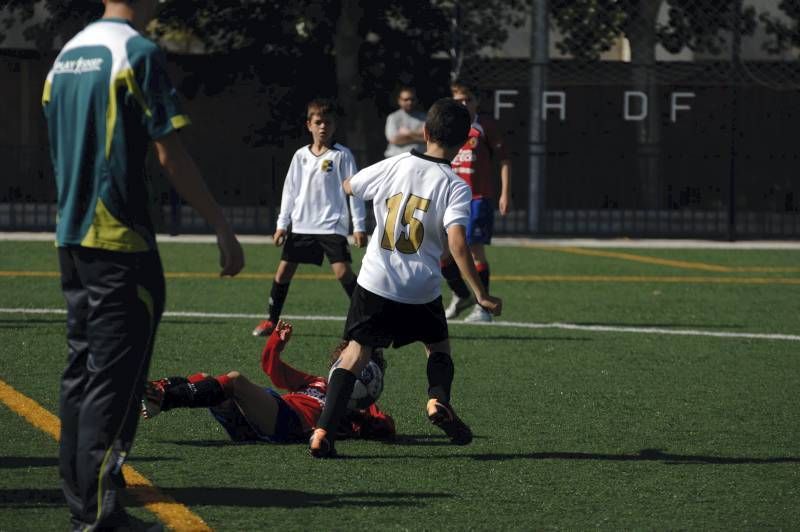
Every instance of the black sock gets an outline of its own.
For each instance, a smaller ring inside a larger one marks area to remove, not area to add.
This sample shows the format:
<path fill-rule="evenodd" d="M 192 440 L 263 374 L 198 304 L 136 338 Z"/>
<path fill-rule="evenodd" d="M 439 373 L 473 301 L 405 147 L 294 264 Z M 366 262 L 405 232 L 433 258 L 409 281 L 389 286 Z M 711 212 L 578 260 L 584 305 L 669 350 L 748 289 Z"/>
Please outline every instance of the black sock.
<path fill-rule="evenodd" d="M 481 282 L 488 292 L 489 288 L 490 276 L 490 270 L 488 264 L 484 264 L 482 269 L 478 270 L 479 277 Z"/>
<path fill-rule="evenodd" d="M 351 275 L 348 280 L 343 279 L 340 281 L 342 286 L 347 294 L 350 299 L 355 289 L 357 284 L 357 278 L 355 275 Z"/>
<path fill-rule="evenodd" d="M 336 368 L 332 373 L 328 383 L 325 406 L 316 426 L 327 431 L 329 440 L 335 437 L 341 419 L 347 411 L 347 405 L 350 399 L 357 376 L 350 371 L 342 368 Z"/>
<path fill-rule="evenodd" d="M 435 398 L 445 403 L 449 404 L 452 384 L 454 377 L 454 365 L 450 355 L 443 352 L 435 352 L 430 354 L 427 361 L 427 374 L 429 385 L 428 392 L 429 398 Z"/>
<path fill-rule="evenodd" d="M 462 277 L 457 265 L 454 260 L 450 260 L 447 264 L 441 267 L 442 274 L 451 290 L 460 298 L 464 299 L 470 297 L 470 292 L 465 282 Z"/>
<path fill-rule="evenodd" d="M 190 408 L 215 406 L 224 401 L 227 397 L 221 384 L 215 378 L 208 378 L 195 383 L 188 382 L 167 388 L 162 405 L 162 410 L 168 410 L 173 408 L 184 407 Z"/>
<path fill-rule="evenodd" d="M 269 320 L 276 324 L 281 314 L 289 289 L 290 283 L 280 284 L 274 280 L 271 288 L 268 311 Z"/>
<path fill-rule="evenodd" d="M 172 376 L 165 379 L 169 382 L 168 383 L 167 387 L 170 387 L 189 383 L 189 382 L 188 378 L 181 376 Z"/>

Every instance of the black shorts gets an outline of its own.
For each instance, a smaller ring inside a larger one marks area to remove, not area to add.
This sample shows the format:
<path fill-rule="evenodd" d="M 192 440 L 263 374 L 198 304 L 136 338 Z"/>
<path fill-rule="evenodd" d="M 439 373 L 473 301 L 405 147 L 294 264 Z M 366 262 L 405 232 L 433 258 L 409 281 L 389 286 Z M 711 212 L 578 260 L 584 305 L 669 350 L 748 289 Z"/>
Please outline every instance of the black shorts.
<path fill-rule="evenodd" d="M 441 296 L 426 304 L 409 304 L 396 302 L 375 294 L 358 285 L 353 293 L 343 336 L 347 340 L 354 340 L 361 344 L 376 347 L 387 347 L 392 345 L 396 348 L 418 341 L 429 344 L 445 341 L 449 336 L 447 322 L 444 312 Z"/>
<path fill-rule="evenodd" d="M 323 259 L 323 254 L 327 257 L 330 263 L 343 262 L 351 263 L 352 259 L 347 238 L 341 235 L 335 234 L 320 235 L 316 234 L 298 234 L 289 232 L 283 247 L 281 259 L 288 262 L 296 263 L 322 265 Z"/>

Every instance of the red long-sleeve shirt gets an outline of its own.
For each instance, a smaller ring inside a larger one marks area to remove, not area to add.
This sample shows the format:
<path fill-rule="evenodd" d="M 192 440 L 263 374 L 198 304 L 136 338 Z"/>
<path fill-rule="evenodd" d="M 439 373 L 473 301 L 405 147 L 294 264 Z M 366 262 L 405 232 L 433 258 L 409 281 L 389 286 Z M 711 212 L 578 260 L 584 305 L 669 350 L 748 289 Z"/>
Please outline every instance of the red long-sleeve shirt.
<path fill-rule="evenodd" d="M 310 431 L 315 427 L 324 406 L 327 390 L 327 379 L 309 374 L 296 369 L 281 360 L 280 354 L 288 342 L 282 341 L 276 330 L 268 339 L 262 353 L 261 363 L 263 371 L 269 376 L 275 386 L 289 391 L 282 395 L 283 400 L 299 415 L 304 432 Z M 348 435 L 377 439 L 384 439 L 395 435 L 395 426 L 392 417 L 381 411 L 375 403 L 367 409 L 351 413 L 347 416 L 351 426 Z"/>
<path fill-rule="evenodd" d="M 494 179 L 495 166 L 497 162 L 508 159 L 509 155 L 497 124 L 491 117 L 480 115 L 471 126 L 468 138 L 451 163 L 454 172 L 471 186 L 473 199 L 486 198 L 494 198 L 495 194 Z"/>

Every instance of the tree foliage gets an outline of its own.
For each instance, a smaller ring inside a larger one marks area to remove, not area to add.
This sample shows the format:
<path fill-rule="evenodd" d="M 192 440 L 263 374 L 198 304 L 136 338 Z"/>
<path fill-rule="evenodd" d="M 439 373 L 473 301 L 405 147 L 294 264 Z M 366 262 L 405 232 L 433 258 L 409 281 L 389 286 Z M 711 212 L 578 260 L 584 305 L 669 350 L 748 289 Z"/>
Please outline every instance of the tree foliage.
<path fill-rule="evenodd" d="M 721 53 L 729 41 L 729 34 L 737 26 L 742 35 L 749 35 L 754 32 L 756 24 L 756 12 L 752 6 L 737 12 L 736 2 L 728 0 L 666 0 L 668 15 L 666 24 L 659 23 L 654 16 L 651 20 L 642 20 L 641 13 L 657 13 L 663 1 L 659 0 L 578 0 L 570 1 L 556 0 L 551 3 L 551 13 L 564 37 L 555 45 L 563 53 L 567 53 L 579 59 L 592 60 L 612 47 L 616 39 L 623 35 L 632 41 L 653 35 L 670 53 L 677 53 L 685 47 L 695 52 L 717 54 Z"/>
<path fill-rule="evenodd" d="M 800 52 L 800 0 L 782 0 L 777 7 L 783 12 L 784 16 L 782 17 L 772 14 L 762 13 L 759 20 L 764 24 L 766 33 L 771 36 L 771 39 L 764 43 L 764 48 L 770 53 L 779 54 L 793 49 Z"/>

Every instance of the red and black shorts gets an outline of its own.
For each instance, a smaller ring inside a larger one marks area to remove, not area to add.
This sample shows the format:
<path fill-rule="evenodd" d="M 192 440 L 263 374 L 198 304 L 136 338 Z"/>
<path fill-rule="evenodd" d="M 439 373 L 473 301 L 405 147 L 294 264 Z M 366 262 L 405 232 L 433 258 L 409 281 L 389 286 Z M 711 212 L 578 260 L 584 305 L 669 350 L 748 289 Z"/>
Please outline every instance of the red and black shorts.
<path fill-rule="evenodd" d="M 285 261 L 294 263 L 322 265 L 323 255 L 327 257 L 330 263 L 343 262 L 351 263 L 352 259 L 348 242 L 346 237 L 336 234 L 321 235 L 317 234 L 300 234 L 289 232 L 283 247 L 281 259 Z"/>

